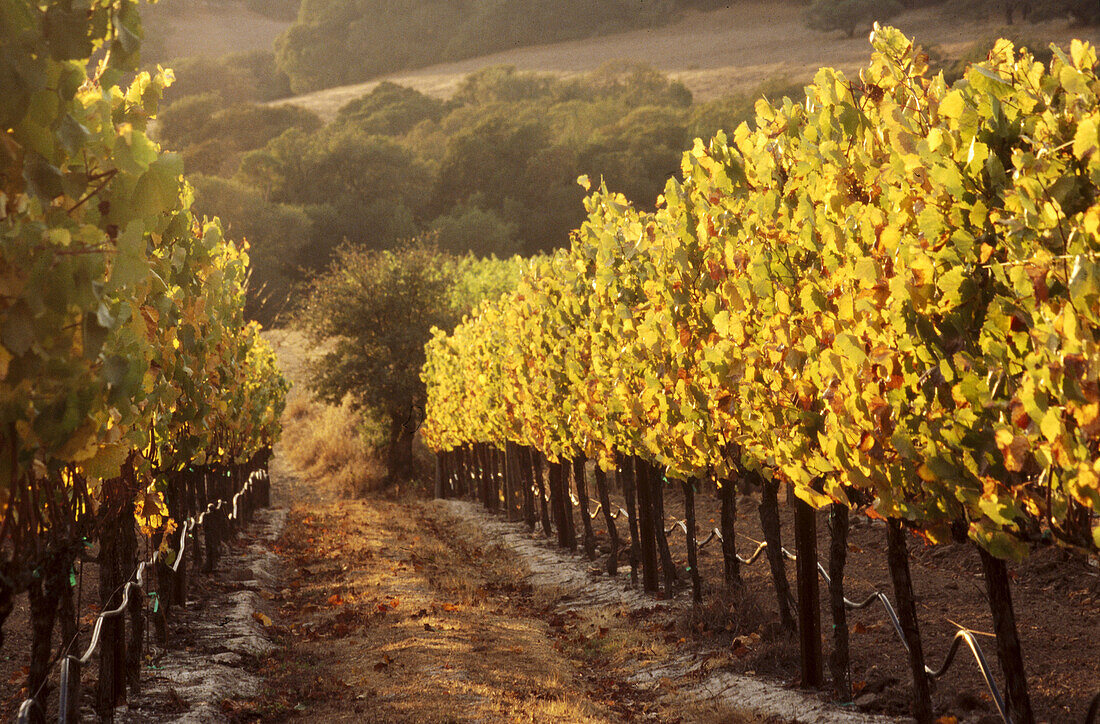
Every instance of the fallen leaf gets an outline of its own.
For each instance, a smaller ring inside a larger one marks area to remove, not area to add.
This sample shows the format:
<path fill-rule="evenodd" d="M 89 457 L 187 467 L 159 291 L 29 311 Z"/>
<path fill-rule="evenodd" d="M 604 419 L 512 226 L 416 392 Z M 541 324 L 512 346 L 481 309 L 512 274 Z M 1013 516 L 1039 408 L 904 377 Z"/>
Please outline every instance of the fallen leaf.
<path fill-rule="evenodd" d="M 265 614 L 261 612 L 253 612 L 252 615 L 253 619 L 260 623 L 265 627 L 269 627 L 273 625 L 273 622 L 271 618 Z"/>

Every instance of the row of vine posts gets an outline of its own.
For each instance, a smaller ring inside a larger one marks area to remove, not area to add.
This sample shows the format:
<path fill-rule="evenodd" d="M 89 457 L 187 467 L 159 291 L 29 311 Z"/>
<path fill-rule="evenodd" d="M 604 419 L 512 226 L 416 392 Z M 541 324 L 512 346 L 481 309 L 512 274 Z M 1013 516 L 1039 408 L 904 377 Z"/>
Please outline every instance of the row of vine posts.
<path fill-rule="evenodd" d="M 156 645 L 166 649 L 172 644 L 168 626 L 175 609 L 187 605 L 189 576 L 214 570 L 225 546 L 252 517 L 255 510 L 270 505 L 270 481 L 266 470 L 271 448 L 263 448 L 246 462 L 223 465 L 194 465 L 168 474 L 165 498 L 168 514 L 156 529 L 141 529 L 135 519 L 133 502 L 138 491 L 132 465 L 124 466 L 122 476 L 103 483 L 102 502 L 97 509 L 90 505 L 86 482 L 75 476 L 70 480 L 30 480 L 7 511 L 3 526 L 9 534 L 23 527 L 16 525 L 20 512 L 42 511 L 41 498 L 68 500 L 66 525 L 50 527 L 48 538 L 4 541 L 22 554 L 26 575 L 6 578 L 0 590 L 0 623 L 11 613 L 18 595 L 27 593 L 31 624 L 31 647 L 27 689 L 29 696 L 19 709 L 18 722 L 44 722 L 50 709 L 51 673 L 60 664 L 57 711 L 60 722 L 80 722 L 82 670 L 98 651 L 98 670 L 93 707 L 98 720 L 111 720 L 116 706 L 140 692 L 142 663 L 146 650 L 146 620 L 151 619 Z M 81 608 L 74 598 L 76 564 L 97 563 L 99 576 L 98 612 L 85 650 L 80 624 Z M 143 538 L 151 555 L 142 561 L 140 551 Z M 54 626 L 59 626 L 58 646 L 55 651 Z M 14 569 L 12 558 L 7 559 L 9 573 Z"/>
<path fill-rule="evenodd" d="M 932 715 L 931 694 L 934 679 L 945 673 L 963 642 L 974 655 L 1003 721 L 1033 721 L 1020 649 L 1010 605 L 1007 614 L 1012 630 L 1006 630 L 1006 613 L 997 610 L 1001 602 L 1011 601 L 1008 591 L 1010 581 L 1004 562 L 979 549 L 997 633 L 997 651 L 1005 676 L 1007 703 L 1003 698 L 972 632 L 960 628 L 943 665 L 937 670 L 927 667 L 919 629 L 905 530 L 897 520 L 886 520 L 887 554 L 897 608 L 878 592 L 859 604 L 848 600 L 843 589 L 851 509 L 838 503 L 828 508 L 828 526 L 831 533 L 827 570 L 818 562 L 816 510 L 793 495 L 795 554 L 783 549 L 779 505 L 779 483 L 750 470 L 742 470 L 738 481 L 714 481 L 720 504 L 720 524 L 714 535 L 721 541 L 725 584 L 731 590 L 744 587 L 740 567 L 765 552 L 770 568 L 782 628 L 799 637 L 801 686 L 812 689 L 824 688 L 826 662 L 836 697 L 843 702 L 853 700 L 847 610 L 881 600 L 902 638 L 913 674 L 914 712 L 920 720 L 922 709 Z M 489 511 L 503 513 L 509 521 L 523 521 L 532 532 L 538 527 L 561 547 L 576 552 L 579 544 L 588 558 L 597 557 L 591 520 L 602 513 L 611 547 L 606 563 L 608 575 L 616 576 L 621 556 L 625 555 L 633 584 L 672 599 L 679 575 L 670 553 L 665 522 L 664 491 L 667 480 L 659 468 L 634 455 L 621 460 L 614 474 L 626 504 L 627 529 L 621 538 L 615 522 L 621 510 L 611 501 L 608 476 L 598 465 L 593 468 L 598 508 L 590 513 L 585 457 L 554 463 L 532 448 L 509 442 L 504 449 L 482 442 L 437 453 L 435 492 L 436 498 L 475 498 Z M 749 559 L 738 555 L 736 545 L 737 489 L 760 491 L 759 517 L 765 540 Z M 688 572 L 694 604 L 703 602 L 699 569 L 695 495 L 704 480 L 682 482 L 685 517 L 680 526 L 686 535 Z M 829 605 L 833 620 L 833 651 L 827 662 L 823 654 L 819 573 L 827 582 Z M 784 559 L 795 562 L 797 597 L 791 594 Z M 1095 695 L 1084 721 L 1093 724 L 1100 715 L 1100 693 Z M 573 506 L 583 526 L 579 543 Z M 570 494 L 570 470 L 577 494 Z"/>

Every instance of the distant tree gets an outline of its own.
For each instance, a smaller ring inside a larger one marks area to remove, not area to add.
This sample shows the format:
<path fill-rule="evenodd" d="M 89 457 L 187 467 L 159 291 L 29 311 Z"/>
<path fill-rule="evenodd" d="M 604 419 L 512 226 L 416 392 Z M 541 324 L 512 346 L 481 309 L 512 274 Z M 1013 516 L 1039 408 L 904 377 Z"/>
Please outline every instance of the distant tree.
<path fill-rule="evenodd" d="M 205 92 L 180 97 L 160 112 L 156 131 L 157 141 L 167 145 L 169 150 L 178 151 L 189 145 L 197 143 L 203 139 L 202 132 L 210 118 L 219 110 L 224 107 L 224 101 L 217 92 Z"/>
<path fill-rule="evenodd" d="M 432 176 L 425 163 L 410 150 L 388 137 L 367 134 L 352 126 L 334 125 L 310 134 L 294 128 L 277 137 L 264 148 L 246 153 L 241 160 L 237 178 L 261 190 L 270 201 L 304 206 L 315 222 L 314 237 L 326 240 L 326 251 L 345 238 L 377 248 L 391 245 L 399 237 L 413 234 L 429 199 Z M 321 263 L 328 259 L 323 253 Z"/>
<path fill-rule="evenodd" d="M 462 203 L 432 222 L 430 228 L 436 235 L 436 240 L 441 249 L 456 253 L 471 252 L 477 256 L 506 255 L 516 248 L 517 242 L 518 225 L 504 220 L 498 213 Z"/>
<path fill-rule="evenodd" d="M 338 112 L 337 122 L 351 124 L 366 133 L 391 136 L 403 135 L 425 120 L 438 121 L 444 113 L 444 104 L 441 100 L 430 97 L 413 89 L 398 85 L 384 80 L 369 93 L 344 105 Z"/>
<path fill-rule="evenodd" d="M 326 352 L 310 363 L 310 386 L 326 400 L 339 405 L 346 397 L 365 414 L 383 419 L 388 430 L 385 454 L 388 482 L 407 480 L 413 471 L 412 443 L 416 425 L 416 409 L 423 409 L 426 393 L 419 373 L 425 361 L 424 347 L 434 326 L 449 331 L 474 305 L 486 298 L 495 298 L 516 285 L 523 259 L 476 259 L 443 254 L 428 242 L 416 241 L 396 251 L 372 251 L 346 245 L 340 248 L 329 268 L 311 281 L 306 301 L 296 315 L 296 321 L 315 344 L 326 343 Z"/>
<path fill-rule="evenodd" d="M 432 246 L 417 243 L 399 252 L 375 252 L 343 246 L 329 268 L 312 281 L 306 302 L 296 320 L 315 344 L 329 342 L 328 350 L 310 365 L 310 386 L 325 400 L 338 405 L 349 395 L 353 406 L 385 419 L 388 430 L 386 450 L 388 483 L 411 478 L 413 429 L 405 424 L 415 408 L 423 408 L 426 394 L 418 374 L 425 361 L 424 346 L 433 327 L 450 328 L 457 320 L 447 301 L 453 283 L 451 265 Z"/>
<path fill-rule="evenodd" d="M 288 20 L 292 21 L 296 19 L 300 2 L 299 0 L 246 0 L 245 4 L 248 9 L 259 14 L 279 20 Z"/>
<path fill-rule="evenodd" d="M 622 192 L 632 201 L 645 208 L 653 208 L 658 195 L 663 192 L 667 180 L 679 171 L 682 154 L 689 141 L 687 137 L 687 111 L 676 107 L 644 106 L 633 110 L 613 124 L 597 129 L 581 154 L 580 171 L 595 179 L 602 176 L 610 187 Z"/>
<path fill-rule="evenodd" d="M 279 67 L 287 73 L 295 93 L 362 81 L 393 71 L 482 55 L 496 51 L 566 39 L 590 37 L 637 27 L 648 27 L 675 17 L 676 5 L 672 0 L 440 0 L 302 0 L 296 21 L 275 43 Z"/>
<path fill-rule="evenodd" d="M 1062 18 L 1069 17 L 1075 22 L 1082 25 L 1095 25 L 1100 23 L 1100 3 L 1095 0 L 1029 0 L 1026 4 L 1029 12 L 1025 15 L 1025 19 L 1035 22 L 1055 18 Z"/>
<path fill-rule="evenodd" d="M 513 103 L 528 100 L 552 98 L 561 84 L 550 75 L 518 71 L 514 65 L 499 65 L 486 67 L 467 75 L 460 83 L 452 98 L 455 105 L 483 105 L 491 103 Z"/>
<path fill-rule="evenodd" d="M 289 96 L 291 92 L 288 76 L 276 67 L 273 51 L 256 50 L 230 54 L 217 58 L 202 56 L 174 59 L 171 64 L 176 80 L 165 95 L 168 103 L 189 96 L 208 93 L 216 93 L 226 105 L 248 102 L 264 102 Z"/>
<path fill-rule="evenodd" d="M 247 103 L 228 105 L 215 92 L 180 98 L 164 110 L 159 119 L 158 140 L 170 149 L 183 153 L 186 171 L 231 176 L 236 170 L 242 154 L 248 151 L 260 148 L 289 129 L 294 128 L 311 133 L 321 128 L 321 121 L 315 114 L 294 105 L 266 106 Z"/>
<path fill-rule="evenodd" d="M 690 90 L 680 81 L 671 79 L 663 73 L 645 64 L 629 61 L 610 61 L 584 76 L 575 84 L 587 89 L 588 100 L 611 99 L 632 107 L 647 106 L 674 106 L 686 108 L 694 102 Z"/>
<path fill-rule="evenodd" d="M 874 21 L 885 21 L 902 11 L 903 6 L 894 0 L 817 0 L 806 11 L 806 24 L 812 29 L 827 32 L 841 29 L 850 39 L 861 28 L 870 26 Z"/>
<path fill-rule="evenodd" d="M 507 198 L 515 198 L 529 178 L 527 170 L 533 156 L 551 144 L 551 139 L 547 128 L 537 122 L 513 119 L 506 107 L 453 135 L 443 155 L 434 200 L 448 208 L 467 201 L 476 194 L 482 208 L 502 209 Z"/>
<path fill-rule="evenodd" d="M 301 208 L 266 201 L 257 189 L 232 180 L 198 174 L 188 178 L 195 191 L 194 212 L 200 216 L 219 216 L 232 238 L 249 241 L 250 275 L 246 304 L 246 316 L 267 325 L 280 322 L 280 314 L 289 309 L 294 286 L 303 280 L 302 268 L 315 263 L 317 254 L 311 243 L 311 220 Z"/>
<path fill-rule="evenodd" d="M 804 83 L 796 82 L 786 75 L 769 77 L 750 92 L 697 103 L 692 106 L 688 122 L 687 137 L 690 141 L 698 137 L 705 141 L 713 137 L 719 130 L 723 130 L 729 139 L 734 131 L 743 121 L 751 126 L 755 124 L 755 104 L 758 99 L 765 98 L 774 103 L 780 103 L 785 96 L 800 103 L 805 96 Z"/>

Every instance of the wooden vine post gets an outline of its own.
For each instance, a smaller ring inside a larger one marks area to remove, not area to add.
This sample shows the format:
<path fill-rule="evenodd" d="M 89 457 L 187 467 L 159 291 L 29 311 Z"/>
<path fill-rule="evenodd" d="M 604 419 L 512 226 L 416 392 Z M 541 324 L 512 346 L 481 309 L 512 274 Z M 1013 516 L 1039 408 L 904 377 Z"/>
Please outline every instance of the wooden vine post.
<path fill-rule="evenodd" d="M 693 602 L 698 604 L 703 602 L 701 577 L 698 568 L 698 550 L 697 543 L 694 481 L 684 480 L 682 484 L 684 499 L 687 534 L 687 549 L 689 572 L 692 583 Z"/>
<path fill-rule="evenodd" d="M 1006 681 L 1008 713 L 1015 724 L 1032 724 L 1035 720 L 1031 705 L 1011 594 L 1010 579 L 1006 563 L 1003 559 L 996 558 L 983 548 L 978 546 L 981 559 L 996 636 L 997 652 Z"/>
<path fill-rule="evenodd" d="M 533 465 L 533 471 L 536 483 L 539 506 L 541 527 L 545 536 L 552 537 L 551 519 L 546 490 L 547 484 L 544 480 L 542 463 L 543 459 L 542 454 L 537 451 L 533 451 L 532 455 Z"/>
<path fill-rule="evenodd" d="M 522 487 L 524 511 L 524 518 L 531 532 L 535 529 L 537 518 L 537 513 L 534 496 L 533 452 L 530 447 L 524 446 L 520 448 L 520 454 L 518 459 L 520 479 Z"/>
<path fill-rule="evenodd" d="M 929 724 L 934 720 L 931 699 L 931 683 L 927 672 L 919 630 L 915 598 L 913 592 L 904 527 L 899 519 L 891 518 L 887 520 L 887 547 L 888 561 L 897 601 L 897 612 L 906 643 L 913 682 L 913 716 L 919 724 Z"/>
<path fill-rule="evenodd" d="M 446 487 L 444 477 L 444 467 L 443 460 L 446 454 L 445 452 L 440 452 L 435 455 L 434 466 L 435 472 L 434 481 L 435 479 L 434 493 L 434 497 L 438 499 L 444 499 L 447 497 L 446 492 Z"/>
<path fill-rule="evenodd" d="M 782 626 L 790 632 L 796 631 L 796 624 L 790 608 L 791 593 L 786 575 L 782 546 L 778 501 L 778 481 L 766 478 L 758 473 L 753 472 L 753 476 L 759 484 L 761 492 L 761 503 L 759 507 L 759 513 L 762 529 L 767 546 L 765 550 L 770 566 L 777 598 L 777 603 Z"/>
<path fill-rule="evenodd" d="M 573 461 L 573 473 L 576 487 L 583 530 L 583 546 L 587 557 L 593 560 L 596 556 L 595 541 L 588 504 L 589 503 L 586 479 L 586 464 L 588 459 L 581 453 Z"/>
<path fill-rule="evenodd" d="M 562 515 L 562 521 L 566 529 L 566 539 L 568 548 L 575 551 L 577 546 L 577 540 L 574 516 L 574 509 L 571 495 L 570 480 L 571 466 L 567 460 L 563 460 L 560 464 L 560 476 Z"/>
<path fill-rule="evenodd" d="M 640 458 L 635 456 L 634 461 L 634 479 L 637 491 L 638 523 L 643 589 L 648 592 L 659 591 L 658 556 L 655 529 L 650 466 Z"/>
<path fill-rule="evenodd" d="M 833 621 L 833 650 L 829 657 L 829 665 L 835 693 L 840 701 L 850 701 L 852 697 L 850 670 L 849 637 L 847 622 L 847 609 L 844 602 L 844 576 L 848 542 L 849 520 L 849 508 L 841 503 L 834 503 L 829 509 L 830 541 L 829 572 L 830 609 Z"/>
<path fill-rule="evenodd" d="M 609 575 L 613 576 L 617 575 L 618 561 L 618 556 L 621 544 L 619 538 L 609 495 L 607 477 L 605 472 L 597 465 L 594 473 L 599 497 L 604 516 L 605 523 L 610 540 L 611 548 L 607 562 L 607 568 Z"/>
<path fill-rule="evenodd" d="M 718 492 L 721 504 L 720 517 L 720 526 L 724 568 L 724 576 L 725 584 L 728 590 L 740 589 L 743 585 L 740 572 L 740 562 L 737 557 L 736 541 L 737 492 L 731 479 L 718 480 Z"/>
<path fill-rule="evenodd" d="M 797 570 L 799 633 L 801 660 L 801 682 L 803 688 L 820 688 L 824 682 L 823 669 L 819 587 L 818 583 L 815 509 L 799 497 L 794 496 L 795 520 L 795 534 L 797 554 Z"/>
<path fill-rule="evenodd" d="M 649 480 L 651 488 L 654 534 L 656 538 L 661 564 L 666 598 L 672 599 L 674 592 L 675 583 L 678 577 L 674 563 L 671 556 L 665 526 L 666 517 L 664 506 L 664 498 L 665 478 L 660 469 L 652 465 L 648 465 L 651 473 Z"/>
<path fill-rule="evenodd" d="M 629 550 L 629 562 L 631 569 L 631 582 L 635 587 L 638 583 L 639 577 L 638 572 L 641 559 L 641 551 L 642 547 L 640 538 L 639 509 L 636 493 L 636 479 L 637 458 L 630 456 L 626 456 L 618 469 L 617 477 L 621 482 L 624 496 L 627 507 L 629 536 L 631 542 Z"/>

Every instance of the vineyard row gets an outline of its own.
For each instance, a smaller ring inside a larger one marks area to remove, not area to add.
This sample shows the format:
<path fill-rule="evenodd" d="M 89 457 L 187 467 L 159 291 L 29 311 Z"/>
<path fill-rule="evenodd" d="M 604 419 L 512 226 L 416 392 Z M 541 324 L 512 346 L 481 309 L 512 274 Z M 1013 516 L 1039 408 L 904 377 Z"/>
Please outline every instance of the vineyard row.
<path fill-rule="evenodd" d="M 875 28 L 871 60 L 854 81 L 827 67 L 819 71 L 802 102 L 759 100 L 755 123 L 695 144 L 651 213 L 600 186 L 585 202 L 589 215 L 566 249 L 530 266 L 515 291 L 481 306 L 450 334 L 438 332 L 427 347 L 425 440 L 436 451 L 515 445 L 536 450 L 555 468 L 591 458 L 603 472 L 633 461 L 641 477 L 681 484 L 686 497 L 696 480 L 713 479 L 724 489 L 745 480 L 762 492 L 764 513 L 784 485 L 802 502 L 795 539 L 812 538 L 813 508 L 863 512 L 886 521 L 890 567 L 913 680 L 914 715 L 922 724 L 934 718 L 905 549 L 910 531 L 931 544 L 971 540 L 982 556 L 1006 689 L 1006 719 L 1033 722 L 1005 559 L 1021 559 L 1037 546 L 1060 545 L 1084 557 L 1100 552 L 1100 247 L 1100 87 L 1095 49 L 1076 40 L 1067 52 L 1056 48 L 1049 68 L 1004 40 L 953 85 L 928 74 L 927 55 L 893 28 Z M 816 581 L 815 556 L 800 557 L 803 585 Z M 645 517 L 652 486 L 637 486 L 639 516 Z M 830 580 L 843 592 L 842 557 Z M 769 560 L 783 560 L 769 540 Z"/>
<path fill-rule="evenodd" d="M 30 3 L 23 0 L 0 0 L 0 339 L 0 627 L 25 595 L 32 635 L 27 681 L 28 711 L 44 713 L 55 626 L 61 626 L 62 653 L 73 650 L 79 633 L 74 593 L 77 565 L 94 562 L 99 570 L 100 612 L 117 608 L 142 548 L 160 552 L 157 573 L 179 553 L 191 518 L 213 501 L 233 499 L 276 441 L 287 387 L 258 325 L 245 322 L 243 309 L 249 272 L 248 245 L 225 239 L 219 221 L 195 217 L 180 155 L 162 152 L 146 132 L 172 79 L 171 71 L 139 72 L 141 29 L 137 0 L 95 0 L 89 3 Z M 141 636 L 140 605 L 131 606 L 131 642 L 124 646 L 119 618 L 102 619 L 97 713 L 106 717 L 125 694 L 124 671 L 135 687 Z M 208 523 L 206 535 L 222 536 Z M 207 545 L 208 563 L 217 546 Z"/>

